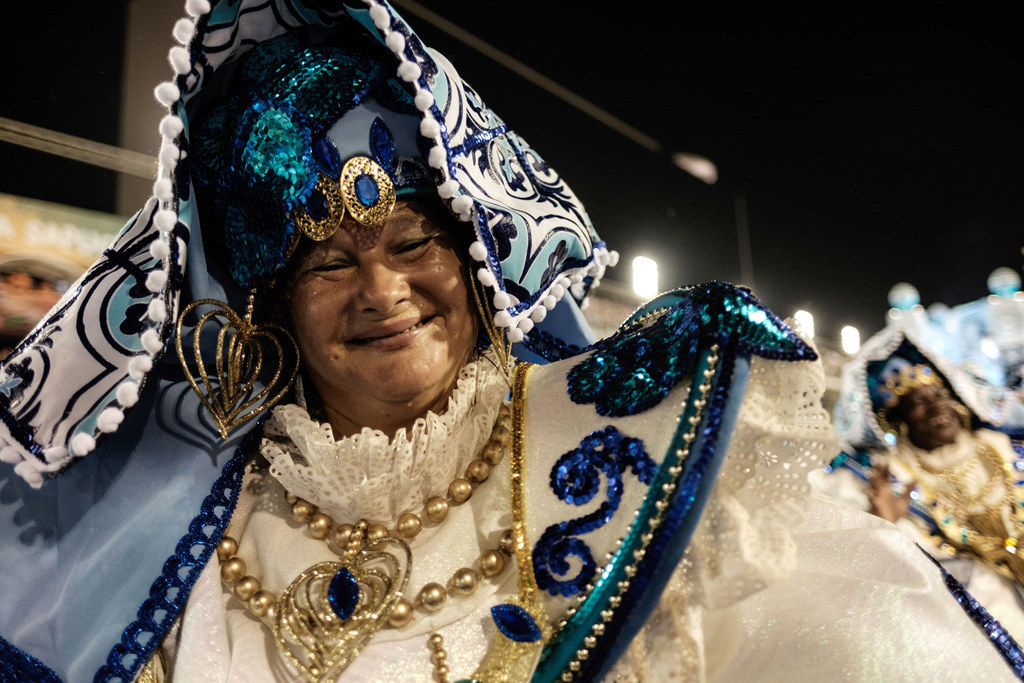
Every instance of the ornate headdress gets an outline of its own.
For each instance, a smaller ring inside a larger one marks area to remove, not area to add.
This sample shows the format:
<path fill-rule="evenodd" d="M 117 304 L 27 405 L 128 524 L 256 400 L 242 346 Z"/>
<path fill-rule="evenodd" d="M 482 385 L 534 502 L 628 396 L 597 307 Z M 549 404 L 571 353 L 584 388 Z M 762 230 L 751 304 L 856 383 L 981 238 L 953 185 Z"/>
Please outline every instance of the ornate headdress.
<path fill-rule="evenodd" d="M 163 138 L 153 199 L 126 227 L 105 255 L 71 288 L 68 296 L 5 361 L 0 374 L 0 457 L 34 486 L 96 448 L 97 442 L 118 431 L 151 385 L 164 406 L 173 392 L 173 411 L 149 416 L 206 452 L 223 450 L 206 439 L 212 428 L 197 399 L 190 399 L 174 353 L 164 355 L 182 309 L 200 300 L 222 301 L 229 310 L 244 311 L 252 283 L 280 268 L 298 231 L 315 235 L 326 216 L 333 220 L 340 209 L 370 213 L 390 196 L 384 174 L 401 193 L 406 177 L 412 187 L 431 190 L 472 235 L 469 251 L 494 326 L 515 344 L 516 355 L 542 361 L 567 355 L 594 340 L 576 305 L 616 258 L 597 237 L 581 204 L 557 173 L 483 102 L 442 56 L 428 49 L 387 3 L 370 0 L 362 7 L 308 0 L 213 2 L 187 0 L 188 17 L 175 24 L 174 35 L 180 43 L 168 55 L 176 78 L 156 88 L 156 98 L 171 109 L 159 126 Z M 380 104 L 381 118 L 395 141 L 396 156 L 389 158 L 387 136 L 361 133 L 368 146 L 358 154 L 377 165 L 352 168 L 336 197 L 332 175 L 345 166 L 344 149 L 335 158 L 324 129 L 368 113 L 371 99 Z M 389 123 L 390 113 L 416 120 L 412 150 L 427 166 L 404 164 L 401 138 L 406 127 Z M 296 61 L 276 72 L 275 50 L 301 55 L 308 48 L 325 64 L 314 67 Z M 223 232 L 201 223 L 198 207 L 212 187 L 214 211 L 223 215 Z M 285 72 L 307 79 L 324 104 L 300 101 L 304 89 L 284 85 Z M 296 175 L 282 176 L 268 159 L 279 152 Z M 252 90 L 240 93 L 223 89 L 236 78 Z M 331 68 L 350 77 L 332 83 Z M 213 255 L 229 253 L 227 264 Z"/>

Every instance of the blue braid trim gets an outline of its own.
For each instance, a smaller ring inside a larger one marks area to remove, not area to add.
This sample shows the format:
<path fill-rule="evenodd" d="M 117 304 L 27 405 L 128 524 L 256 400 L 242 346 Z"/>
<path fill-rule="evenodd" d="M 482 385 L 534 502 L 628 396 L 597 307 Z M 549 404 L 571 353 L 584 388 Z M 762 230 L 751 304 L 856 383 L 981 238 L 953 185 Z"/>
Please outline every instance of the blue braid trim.
<path fill-rule="evenodd" d="M 1021 647 L 997 620 L 967 591 L 965 587 L 944 568 L 929 554 L 922 549 L 922 551 L 941 571 L 947 588 L 965 612 L 985 634 L 993 645 L 1000 653 L 1018 679 L 1024 680 L 1024 652 Z"/>
<path fill-rule="evenodd" d="M 233 514 L 241 487 L 246 461 L 261 432 L 262 421 L 242 442 L 213 485 L 210 493 L 203 501 L 200 511 L 189 524 L 188 531 L 179 541 L 173 555 L 168 558 L 163 567 L 162 574 L 151 585 L 149 598 L 139 607 L 137 619 L 125 628 L 120 642 L 112 648 L 106 663 L 96 674 L 94 681 L 131 681 L 156 649 L 184 606 L 196 581 L 213 554 Z"/>
<path fill-rule="evenodd" d="M 50 669 L 37 659 L 19 649 L 0 637 L 0 683 L 60 683 L 60 678 Z"/>

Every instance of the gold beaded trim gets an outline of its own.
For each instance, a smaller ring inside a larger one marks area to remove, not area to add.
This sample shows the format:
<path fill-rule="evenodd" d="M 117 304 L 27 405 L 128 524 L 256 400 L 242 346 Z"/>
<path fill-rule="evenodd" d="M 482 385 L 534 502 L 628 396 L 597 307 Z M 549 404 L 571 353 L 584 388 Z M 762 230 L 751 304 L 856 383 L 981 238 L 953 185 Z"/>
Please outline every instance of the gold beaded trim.
<path fill-rule="evenodd" d="M 639 563 L 645 556 L 647 547 L 654 537 L 654 531 L 663 523 L 665 514 L 670 506 L 670 500 L 676 489 L 684 470 L 681 465 L 674 465 L 667 470 L 673 479 L 661 486 L 661 498 L 655 502 L 655 513 L 645 522 L 650 529 L 641 536 L 642 545 L 633 552 L 633 561 L 622 568 L 626 577 L 617 583 L 617 594 L 608 598 L 608 607 L 600 612 L 601 621 L 592 625 L 591 634 L 583 638 L 583 647 L 576 651 L 575 657 L 561 673 L 560 680 L 567 682 L 575 680 L 582 668 L 582 664 L 598 645 L 599 640 L 605 633 L 607 623 L 611 621 L 624 595 L 630 587 L 632 577 L 636 574 Z M 688 419 L 688 430 L 683 436 L 684 446 L 676 451 L 675 455 L 681 462 L 689 456 L 690 448 L 696 439 L 711 388 L 718 359 L 719 346 L 715 344 L 711 347 L 698 390 L 698 397 L 693 401 L 694 413 Z M 576 605 L 568 609 L 566 615 L 556 626 L 561 631 L 591 595 L 596 585 L 596 578 L 576 597 Z M 606 556 L 606 565 L 615 557 L 613 552 Z M 596 577 L 602 576 L 604 567 L 595 572 Z M 624 540 L 620 538 L 617 542 L 616 553 Z M 633 524 L 639 524 L 641 520 L 636 520 Z"/>

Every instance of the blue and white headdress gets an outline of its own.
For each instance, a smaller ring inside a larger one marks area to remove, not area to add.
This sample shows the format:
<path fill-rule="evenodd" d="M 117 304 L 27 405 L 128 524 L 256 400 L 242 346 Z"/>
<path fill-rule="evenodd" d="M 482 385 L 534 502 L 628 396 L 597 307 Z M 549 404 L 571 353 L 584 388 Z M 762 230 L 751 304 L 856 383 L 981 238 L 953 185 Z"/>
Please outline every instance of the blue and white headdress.
<path fill-rule="evenodd" d="M 196 165 L 196 156 L 208 161 L 215 138 L 194 130 L 197 112 L 217 97 L 223 74 L 240 67 L 246 54 L 273 53 L 266 45 L 287 34 L 309 33 L 325 44 L 343 48 L 368 43 L 373 47 L 338 59 L 359 61 L 362 84 L 348 83 L 322 122 L 366 115 L 369 106 L 352 107 L 347 100 L 382 103 L 375 134 L 361 121 L 367 146 L 358 155 L 374 160 L 375 167 L 358 167 L 346 187 L 357 193 L 342 202 L 349 211 L 378 205 L 389 193 L 428 187 L 473 234 L 469 251 L 478 279 L 488 292 L 494 321 L 522 357 L 550 360 L 594 341 L 576 306 L 617 257 L 599 240 L 581 203 L 552 167 L 482 102 L 444 57 L 426 48 L 405 21 L 385 1 L 365 0 L 365 6 L 310 0 L 244 0 L 240 2 L 187 0 L 187 14 L 172 29 L 178 43 L 168 54 L 175 78 L 156 87 L 156 98 L 170 109 L 160 124 L 159 170 L 151 201 L 131 220 L 109 248 L 0 368 L 0 459 L 35 487 L 135 421 L 131 434 L 147 434 L 144 421 L 208 454 L 229 452 L 236 440 L 220 445 L 204 436 L 215 431 L 188 390 L 170 347 L 179 313 L 190 303 L 210 298 L 242 311 L 252 282 L 272 272 L 284 262 L 295 236 L 340 206 L 321 177 L 344 171 L 346 150 L 333 150 L 322 130 L 300 124 L 309 113 L 301 103 L 274 98 L 280 91 L 265 92 L 220 117 L 231 144 L 247 145 L 246 164 L 266 172 L 261 185 L 236 169 Z M 222 194 L 213 202 L 225 229 L 217 235 L 200 223 L 199 196 L 205 183 Z M 298 149 L 302 179 L 274 177 L 275 153 L 293 154 Z M 130 409 L 146 397 L 160 406 L 149 416 L 130 415 Z M 388 122 L 405 116 L 417 122 L 415 140 L 400 140 L 405 124 Z M 271 145 L 276 137 L 301 136 L 283 151 Z M 230 149 L 219 158 L 229 165 L 244 160 Z M 271 211 L 286 207 L 283 219 L 265 220 Z M 381 59 L 358 56 L 377 50 Z"/>

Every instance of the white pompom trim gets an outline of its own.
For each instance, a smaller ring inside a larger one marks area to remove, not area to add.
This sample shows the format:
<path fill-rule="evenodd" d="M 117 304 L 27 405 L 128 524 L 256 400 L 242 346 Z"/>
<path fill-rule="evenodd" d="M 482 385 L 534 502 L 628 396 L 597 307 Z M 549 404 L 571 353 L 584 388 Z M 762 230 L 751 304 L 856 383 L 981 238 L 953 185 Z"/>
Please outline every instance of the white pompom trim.
<path fill-rule="evenodd" d="M 78 433 L 71 439 L 70 448 L 72 455 L 77 456 L 83 456 L 95 449 L 96 443 L 95 439 L 91 435 L 84 433 Z"/>
<path fill-rule="evenodd" d="M 389 49 L 397 55 L 400 55 L 405 50 L 406 44 L 405 37 L 400 33 L 396 31 L 391 31 L 385 39 L 385 43 Z"/>
<path fill-rule="evenodd" d="M 370 16 L 378 30 L 382 31 L 390 27 L 390 17 L 386 9 L 380 5 L 373 5 L 370 9 Z"/>
<path fill-rule="evenodd" d="M 154 195 L 160 202 L 170 202 L 172 199 L 173 187 L 170 178 L 166 177 L 161 177 L 154 183 L 153 190 Z"/>
<path fill-rule="evenodd" d="M 150 272 L 146 279 L 146 286 L 149 291 L 153 293 L 159 293 L 163 291 L 167 283 L 168 275 L 166 271 L 162 269 L 158 269 Z"/>
<path fill-rule="evenodd" d="M 443 169 L 447 160 L 447 153 L 443 146 L 444 145 L 437 145 L 430 149 L 428 156 L 428 162 L 431 167 L 435 169 Z"/>
<path fill-rule="evenodd" d="M 188 74 L 191 69 L 191 64 L 189 54 L 187 49 L 181 46 L 174 46 L 169 50 L 168 59 L 174 72 L 180 75 Z"/>
<path fill-rule="evenodd" d="M 165 140 L 159 152 L 159 159 L 161 166 L 167 169 L 173 169 L 177 164 L 180 153 L 179 148 L 171 141 Z"/>
<path fill-rule="evenodd" d="M 525 335 L 523 331 L 517 328 L 512 328 L 506 333 L 508 341 L 512 343 L 517 343 L 522 341 Z"/>
<path fill-rule="evenodd" d="M 167 209 L 163 209 L 156 212 L 153 221 L 155 225 L 160 232 L 167 233 L 173 230 L 177 222 L 177 215 L 173 210 Z"/>
<path fill-rule="evenodd" d="M 155 322 L 162 323 L 166 321 L 167 317 L 167 308 L 163 300 L 159 298 L 153 298 L 147 306 L 147 316 Z"/>
<path fill-rule="evenodd" d="M 177 115 L 169 114 L 161 119 L 159 126 L 160 133 L 165 138 L 172 141 L 183 131 L 184 125 L 181 119 Z"/>
<path fill-rule="evenodd" d="M 124 419 L 124 413 L 119 409 L 112 407 L 108 407 L 101 412 L 97 419 L 97 428 L 104 433 L 111 433 L 116 431 L 118 427 Z"/>
<path fill-rule="evenodd" d="M 493 306 L 497 309 L 503 309 L 508 308 L 513 305 L 511 298 L 508 293 L 498 290 L 494 295 L 492 300 Z"/>
<path fill-rule="evenodd" d="M 469 254 L 474 260 L 482 262 L 487 258 L 487 251 L 483 242 L 479 240 L 475 240 L 469 247 Z"/>
<path fill-rule="evenodd" d="M 15 466 L 14 470 L 16 474 L 28 483 L 31 487 L 36 489 L 40 488 L 43 482 L 43 476 L 30 460 L 23 460 Z"/>
<path fill-rule="evenodd" d="M 177 101 L 180 96 L 180 92 L 177 86 L 172 82 L 165 82 L 158 85 L 154 91 L 155 96 L 158 102 L 169 108 L 173 103 Z"/>
<path fill-rule="evenodd" d="M 452 210 L 461 214 L 468 212 L 473 208 L 473 200 L 469 197 L 465 195 L 461 195 L 454 198 L 451 203 Z"/>
<path fill-rule="evenodd" d="M 415 105 L 420 112 L 426 112 L 432 107 L 435 101 L 433 94 L 428 89 L 421 89 L 416 95 L 414 99 Z"/>
<path fill-rule="evenodd" d="M 456 181 L 452 180 L 448 180 L 440 185 L 438 188 L 438 192 L 443 199 L 450 199 L 460 187 Z"/>
<path fill-rule="evenodd" d="M 206 0 L 187 0 L 186 5 L 186 13 L 193 17 L 198 17 L 207 14 L 210 10 L 210 3 Z"/>
<path fill-rule="evenodd" d="M 190 41 L 194 33 L 195 24 L 194 20 L 187 18 L 180 18 L 175 24 L 172 30 L 172 34 L 177 41 L 183 45 L 187 45 Z"/>
<path fill-rule="evenodd" d="M 496 283 L 496 278 L 490 270 L 486 268 L 480 268 L 477 272 L 477 279 L 486 287 L 493 287 Z"/>
<path fill-rule="evenodd" d="M 151 370 L 153 365 L 152 360 L 148 355 L 139 355 L 132 358 L 129 364 L 129 375 L 132 379 L 141 380 Z"/>
<path fill-rule="evenodd" d="M 399 65 L 397 72 L 399 77 L 406 82 L 413 83 L 419 80 L 422 73 L 421 67 L 417 64 L 410 61 L 406 61 Z"/>
<path fill-rule="evenodd" d="M 507 310 L 499 310 L 494 317 L 494 322 L 497 327 L 504 328 L 511 326 L 512 322 L 512 316 Z"/>
<path fill-rule="evenodd" d="M 524 335 L 529 333 L 533 329 L 535 322 L 529 317 L 524 317 L 518 321 L 517 327 Z"/>
<path fill-rule="evenodd" d="M 157 259 L 161 260 L 167 258 L 170 254 L 169 246 L 163 239 L 157 238 L 151 242 L 149 250 L 150 255 Z"/>
<path fill-rule="evenodd" d="M 9 464 L 17 464 L 23 459 L 20 451 L 16 448 L 12 446 L 8 446 L 0 449 L 0 461 Z"/>
<path fill-rule="evenodd" d="M 130 380 L 122 383 L 118 388 L 116 392 L 116 398 L 121 405 L 127 408 L 131 407 L 138 402 L 139 383 Z"/>
<path fill-rule="evenodd" d="M 430 117 L 425 117 L 421 122 L 419 128 L 420 132 L 423 136 L 431 139 L 437 137 L 440 133 L 440 126 L 434 118 Z"/>
<path fill-rule="evenodd" d="M 140 337 L 144 348 L 150 353 L 158 353 L 163 347 L 163 343 L 157 330 L 153 328 L 151 328 L 144 331 Z"/>
<path fill-rule="evenodd" d="M 557 297 L 557 298 L 553 295 L 549 295 L 543 298 L 542 303 L 545 309 L 548 310 L 554 309 L 561 297 Z"/>
<path fill-rule="evenodd" d="M 546 306 L 547 299 L 552 297 L 545 297 L 542 303 L 543 305 L 537 307 L 531 312 L 530 317 L 535 323 L 541 322 L 546 318 L 547 312 L 549 307 Z"/>

